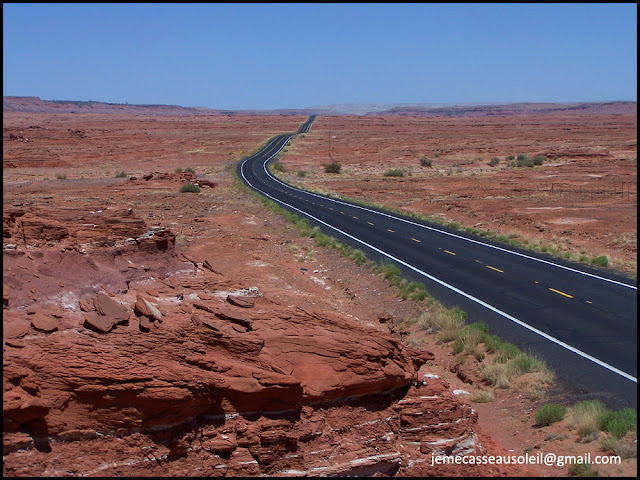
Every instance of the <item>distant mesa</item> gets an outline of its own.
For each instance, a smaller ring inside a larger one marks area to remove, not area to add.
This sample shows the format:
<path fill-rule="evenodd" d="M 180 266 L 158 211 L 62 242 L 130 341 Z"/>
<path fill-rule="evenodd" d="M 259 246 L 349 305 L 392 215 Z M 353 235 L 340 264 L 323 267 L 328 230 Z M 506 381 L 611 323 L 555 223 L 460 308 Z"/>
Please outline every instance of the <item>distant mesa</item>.
<path fill-rule="evenodd" d="M 174 116 L 185 115 L 307 115 L 316 114 L 320 115 L 417 116 L 440 117 L 446 116 L 473 117 L 528 115 L 591 115 L 614 114 L 637 114 L 637 101 L 587 102 L 564 103 L 452 104 L 420 103 L 408 104 L 346 104 L 319 106 L 295 109 L 247 110 L 220 110 L 203 107 L 184 107 L 176 105 L 141 105 L 69 100 L 43 100 L 37 97 L 3 96 L 3 112 L 107 114 L 158 115 Z"/>

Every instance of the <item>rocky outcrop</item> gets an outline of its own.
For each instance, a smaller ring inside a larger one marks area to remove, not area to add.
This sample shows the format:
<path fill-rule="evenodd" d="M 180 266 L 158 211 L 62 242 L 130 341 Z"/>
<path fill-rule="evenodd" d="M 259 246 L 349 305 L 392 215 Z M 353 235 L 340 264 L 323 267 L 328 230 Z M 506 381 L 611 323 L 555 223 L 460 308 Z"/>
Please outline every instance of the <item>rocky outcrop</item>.
<path fill-rule="evenodd" d="M 6 216 L 5 230 L 23 245 L 5 251 L 5 311 L 3 317 L 3 473 L 8 476 L 91 475 L 309 476 L 326 475 L 433 475 L 448 471 L 430 467 L 431 454 L 477 454 L 485 451 L 474 410 L 453 395 L 445 381 L 425 374 L 434 355 L 408 347 L 394 336 L 334 311 L 286 303 L 261 293 L 258 287 L 245 288 L 245 280 L 225 277 L 212 255 L 205 261 L 186 255 L 186 264 L 175 252 L 175 236 L 167 228 L 140 226 L 128 209 L 95 227 L 111 240 L 86 242 L 81 248 L 66 243 L 80 237 L 76 222 L 59 209 L 45 221 L 28 223 L 34 210 L 22 210 Z M 67 234 L 52 236 L 44 232 L 63 231 L 43 227 L 55 221 Z"/>
<path fill-rule="evenodd" d="M 82 308 L 64 311 L 65 330 L 31 337 L 21 349 L 6 343 L 3 374 L 5 474 L 16 475 L 49 475 L 67 472 L 110 475 L 163 474 L 179 475 L 194 474 L 187 465 L 199 465 L 205 475 L 321 475 L 424 474 L 431 454 L 469 454 L 484 451 L 475 429 L 476 413 L 451 394 L 445 381 L 423 374 L 432 355 L 410 349 L 392 337 L 333 312 L 310 310 L 284 305 L 263 296 L 228 295 L 225 301 L 204 294 L 205 300 L 189 293 L 179 281 L 171 287 L 162 283 L 132 285 L 137 289 L 112 297 L 103 293 L 82 300 Z M 5 329 L 15 338 L 23 337 L 28 326 L 12 321 Z M 119 323 L 138 317 L 140 325 Z M 75 447 L 75 440 L 83 440 L 82 454 Z M 142 329 L 143 317 L 151 322 Z"/>

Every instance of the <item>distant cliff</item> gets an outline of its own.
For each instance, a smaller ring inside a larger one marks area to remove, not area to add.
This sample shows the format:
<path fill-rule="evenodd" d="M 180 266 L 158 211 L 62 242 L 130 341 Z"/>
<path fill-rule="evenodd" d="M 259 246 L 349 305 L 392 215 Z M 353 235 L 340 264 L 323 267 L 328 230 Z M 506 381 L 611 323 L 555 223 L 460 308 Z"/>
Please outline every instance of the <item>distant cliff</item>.
<path fill-rule="evenodd" d="M 56 101 L 43 100 L 38 97 L 3 96 L 3 112 L 57 113 L 122 114 L 157 115 L 214 115 L 234 112 L 229 112 L 199 107 L 184 107 L 173 105 L 135 105 L 99 102 L 95 101 L 76 101 L 68 100 Z"/>
<path fill-rule="evenodd" d="M 43 100 L 37 97 L 3 96 L 3 112 L 60 113 L 124 114 L 151 115 L 227 115 L 240 114 L 263 115 L 363 115 L 428 116 L 435 117 L 450 116 L 473 117 L 527 115 L 581 115 L 604 114 L 637 114 L 637 101 L 622 101 L 591 103 L 523 103 L 501 104 L 376 104 L 349 104 L 318 106 L 296 109 L 244 110 L 218 110 L 205 107 L 185 107 L 174 105 L 143 105 L 108 103 L 93 101 L 55 100 Z"/>
<path fill-rule="evenodd" d="M 431 116 L 435 117 L 450 116 L 479 117 L 494 116 L 531 115 L 581 115 L 604 114 L 637 114 L 637 102 L 627 101 L 616 101 L 603 103 L 519 103 L 495 105 L 456 105 L 441 107 L 403 106 L 394 107 L 384 111 L 366 113 L 369 115 L 394 115 L 417 116 Z"/>

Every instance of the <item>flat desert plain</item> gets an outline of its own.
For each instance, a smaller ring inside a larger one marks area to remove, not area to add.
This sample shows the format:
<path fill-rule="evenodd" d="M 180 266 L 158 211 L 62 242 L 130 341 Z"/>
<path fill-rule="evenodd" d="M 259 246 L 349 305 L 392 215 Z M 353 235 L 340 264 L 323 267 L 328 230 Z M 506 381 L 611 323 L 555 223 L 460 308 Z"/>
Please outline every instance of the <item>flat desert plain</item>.
<path fill-rule="evenodd" d="M 295 137 L 280 162 L 285 168 L 284 178 L 306 188 L 380 205 L 457 225 L 470 231 L 490 232 L 493 238 L 589 264 L 597 257 L 606 255 L 610 267 L 633 277 L 637 276 L 637 115 L 529 115 L 482 117 L 361 116 L 319 117 L 307 135 Z M 545 157 L 541 165 L 516 167 L 509 166 L 520 155 Z M 329 158 L 343 165 L 340 174 L 325 173 L 323 165 L 331 162 Z M 393 169 L 403 172 L 403 176 L 384 176 Z M 494 158 L 499 159 L 495 166 L 489 165 Z"/>
<path fill-rule="evenodd" d="M 9 476 L 103 475 L 109 476 L 192 475 L 208 476 L 311 475 L 567 476 L 567 466 L 429 466 L 429 457 L 443 445 L 449 450 L 498 455 L 550 452 L 570 455 L 603 454 L 599 442 L 581 444 L 566 420 L 545 428 L 535 427 L 534 410 L 548 401 L 568 402 L 581 398 L 525 376 L 504 390 L 482 382 L 478 363 L 471 354 L 462 368 L 450 346 L 411 329 L 415 318 L 433 308 L 426 302 L 403 300 L 384 278 L 303 236 L 285 218 L 267 209 L 235 179 L 235 164 L 276 134 L 294 132 L 307 117 L 278 115 L 161 116 L 7 113 L 3 115 L 3 474 Z M 293 183 L 452 222 L 579 255 L 608 255 L 614 268 L 635 276 L 636 244 L 636 116 L 484 118 L 320 117 L 306 134 L 293 139 L 280 159 Z M 505 155 L 546 155 L 543 166 L 506 167 Z M 635 457 L 622 464 L 597 467 L 600 474 L 633 475 L 638 471 Z M 323 173 L 330 156 L 344 165 L 339 176 Z M 179 192 L 183 183 L 201 181 L 200 194 Z M 476 394 L 488 391 L 496 398 L 487 404 L 474 400 Z M 405 177 L 384 177 L 389 168 L 405 169 Z M 495 155 L 501 159 L 496 167 L 486 165 Z M 430 168 L 419 165 L 422 157 L 432 160 Z"/>

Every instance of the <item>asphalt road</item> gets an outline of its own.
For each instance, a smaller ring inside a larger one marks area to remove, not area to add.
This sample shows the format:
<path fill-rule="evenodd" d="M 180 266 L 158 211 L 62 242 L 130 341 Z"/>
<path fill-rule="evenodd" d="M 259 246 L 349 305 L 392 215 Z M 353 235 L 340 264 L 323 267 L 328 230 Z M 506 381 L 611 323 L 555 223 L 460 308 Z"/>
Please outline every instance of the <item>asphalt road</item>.
<path fill-rule="evenodd" d="M 320 227 L 323 232 L 349 245 L 364 251 L 371 260 L 397 264 L 406 278 L 424 283 L 430 294 L 448 306 L 457 306 L 467 312 L 471 321 L 484 321 L 493 333 L 542 359 L 556 372 L 559 382 L 571 392 L 589 398 L 599 398 L 613 408 L 629 406 L 637 409 L 637 282 L 617 275 L 504 245 L 434 224 L 333 199 L 294 188 L 273 176 L 266 166 L 294 135 L 306 132 L 316 117 L 312 116 L 295 133 L 276 136 L 259 152 L 238 164 L 238 176 L 249 186 L 290 211 Z"/>

